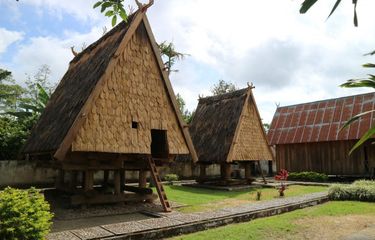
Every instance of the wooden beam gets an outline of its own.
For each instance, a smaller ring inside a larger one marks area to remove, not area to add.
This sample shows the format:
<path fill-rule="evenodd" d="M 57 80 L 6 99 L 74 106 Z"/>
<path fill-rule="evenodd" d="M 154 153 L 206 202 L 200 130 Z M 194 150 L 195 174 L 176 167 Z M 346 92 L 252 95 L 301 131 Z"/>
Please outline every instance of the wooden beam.
<path fill-rule="evenodd" d="M 125 190 L 126 191 L 133 192 L 141 194 L 152 194 L 153 192 L 151 188 L 139 187 L 131 186 L 127 185 L 126 184 L 124 188 Z"/>
<path fill-rule="evenodd" d="M 222 165 L 221 163 L 221 169 L 222 179 L 226 181 L 231 179 L 231 165 L 227 163 L 223 163 Z"/>
<path fill-rule="evenodd" d="M 95 195 L 91 197 L 87 197 L 81 194 L 72 196 L 70 199 L 72 205 L 93 204 L 109 203 L 126 202 L 138 202 L 149 201 L 153 201 L 158 198 L 156 194 L 146 194 L 126 193 L 122 193 L 118 195 L 102 194 Z"/>

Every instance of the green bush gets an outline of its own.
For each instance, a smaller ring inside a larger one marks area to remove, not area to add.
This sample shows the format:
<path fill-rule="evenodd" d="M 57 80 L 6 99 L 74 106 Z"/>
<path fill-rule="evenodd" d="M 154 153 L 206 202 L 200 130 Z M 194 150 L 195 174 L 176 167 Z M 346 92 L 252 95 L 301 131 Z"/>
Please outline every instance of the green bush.
<path fill-rule="evenodd" d="M 43 240 L 49 231 L 51 226 L 51 220 L 53 216 L 50 212 L 49 204 L 44 200 L 44 196 L 37 190 L 33 188 L 26 190 L 15 189 L 8 187 L 2 192 L 0 192 L 0 239 L 9 240 Z"/>
<path fill-rule="evenodd" d="M 179 178 L 178 175 L 174 174 L 166 174 L 164 177 L 165 181 L 168 181 L 171 185 L 173 181 L 178 181 Z"/>
<path fill-rule="evenodd" d="M 334 200 L 353 200 L 364 201 L 375 202 L 375 181 L 363 180 L 359 180 L 349 185 L 345 184 L 338 184 L 332 185 L 329 189 L 328 193 L 329 199 Z"/>
<path fill-rule="evenodd" d="M 320 182 L 325 182 L 328 180 L 328 176 L 326 174 L 314 172 L 291 172 L 290 174 L 289 172 L 288 180 L 301 181 Z"/>

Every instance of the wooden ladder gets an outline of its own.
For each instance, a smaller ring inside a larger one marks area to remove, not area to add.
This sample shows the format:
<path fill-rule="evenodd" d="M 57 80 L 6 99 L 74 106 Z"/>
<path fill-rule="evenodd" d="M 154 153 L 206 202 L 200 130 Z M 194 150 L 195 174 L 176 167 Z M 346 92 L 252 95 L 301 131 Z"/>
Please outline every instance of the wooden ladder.
<path fill-rule="evenodd" d="M 155 184 L 155 186 L 157 190 L 161 204 L 165 212 L 170 212 L 171 210 L 170 204 L 169 203 L 159 175 L 158 173 L 154 159 L 152 157 L 148 157 L 148 162 L 151 173 L 151 175 Z"/>

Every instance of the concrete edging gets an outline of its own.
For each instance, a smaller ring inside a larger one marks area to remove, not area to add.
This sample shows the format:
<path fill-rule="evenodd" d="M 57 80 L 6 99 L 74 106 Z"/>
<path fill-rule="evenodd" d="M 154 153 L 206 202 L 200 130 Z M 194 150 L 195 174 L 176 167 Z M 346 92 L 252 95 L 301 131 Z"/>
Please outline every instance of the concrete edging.
<path fill-rule="evenodd" d="M 222 226 L 229 225 L 227 224 L 246 222 L 259 218 L 272 216 L 288 212 L 295 210 L 317 205 L 324 203 L 328 201 L 328 196 L 324 196 L 295 203 L 287 204 L 280 206 L 276 207 L 272 207 L 260 210 L 239 213 L 213 219 L 205 220 L 187 224 L 183 223 L 179 225 L 174 226 L 131 233 L 102 238 L 100 239 L 113 240 L 127 240 L 150 239 L 160 239 L 177 236 L 179 235 L 192 233 Z"/>

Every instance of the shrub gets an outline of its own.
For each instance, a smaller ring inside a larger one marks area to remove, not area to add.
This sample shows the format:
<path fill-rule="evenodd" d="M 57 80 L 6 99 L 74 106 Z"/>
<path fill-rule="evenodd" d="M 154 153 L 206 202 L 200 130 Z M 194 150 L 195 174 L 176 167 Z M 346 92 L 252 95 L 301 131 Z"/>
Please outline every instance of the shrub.
<path fill-rule="evenodd" d="M 343 184 L 335 184 L 330 187 L 328 191 L 328 193 L 329 199 L 334 200 L 353 200 L 364 201 L 375 202 L 375 181 L 363 180 L 359 180 L 349 185 Z"/>
<path fill-rule="evenodd" d="M 326 174 L 314 172 L 293 172 L 289 174 L 289 180 L 299 181 L 303 181 L 320 182 L 325 182 L 328 180 L 328 176 Z"/>
<path fill-rule="evenodd" d="M 168 184 L 173 184 L 173 181 L 178 181 L 179 178 L 178 175 L 174 174 L 166 174 L 164 178 L 166 182 L 167 181 L 170 183 Z"/>
<path fill-rule="evenodd" d="M 45 238 L 49 231 L 51 226 L 51 220 L 53 216 L 49 211 L 50 208 L 48 203 L 44 200 L 44 196 L 37 190 L 33 188 L 26 190 L 13 189 L 9 187 L 2 192 L 0 192 L 0 239 L 25 240 L 40 240 Z"/>

